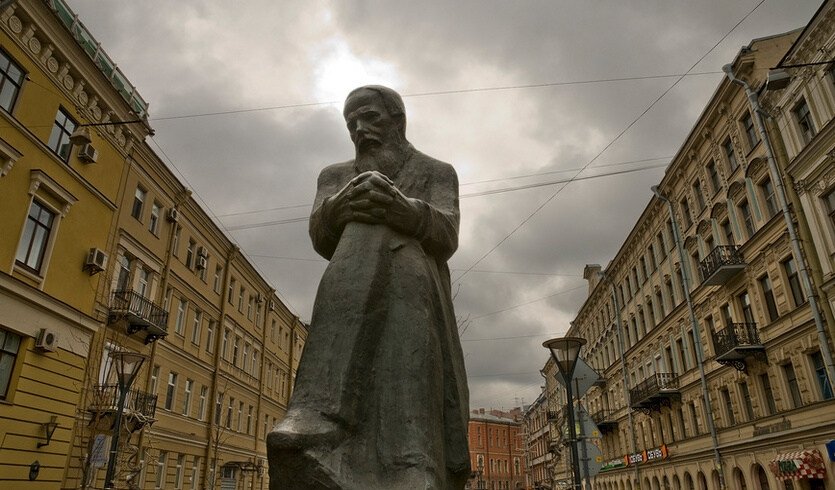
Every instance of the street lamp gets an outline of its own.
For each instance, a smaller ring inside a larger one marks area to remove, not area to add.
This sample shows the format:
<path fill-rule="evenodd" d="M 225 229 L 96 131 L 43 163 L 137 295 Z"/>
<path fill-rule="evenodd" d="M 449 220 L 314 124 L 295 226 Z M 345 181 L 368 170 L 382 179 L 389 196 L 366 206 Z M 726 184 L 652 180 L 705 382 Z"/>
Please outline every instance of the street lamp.
<path fill-rule="evenodd" d="M 586 339 L 578 337 L 564 337 L 549 340 L 543 343 L 543 347 L 548 348 L 560 374 L 565 381 L 569 431 L 569 441 L 572 459 L 573 479 L 573 485 L 576 490 L 581 489 L 581 477 L 579 467 L 579 458 L 578 454 L 571 383 L 581 347 L 586 343 Z"/>
<path fill-rule="evenodd" d="M 123 351 L 113 351 L 109 354 L 116 368 L 119 393 L 119 398 L 113 428 L 113 432 L 104 488 L 109 489 L 114 488 L 114 482 L 116 466 L 116 459 L 120 433 L 122 413 L 123 412 L 127 394 L 130 388 L 141 368 L 147 356 L 138 353 Z"/>

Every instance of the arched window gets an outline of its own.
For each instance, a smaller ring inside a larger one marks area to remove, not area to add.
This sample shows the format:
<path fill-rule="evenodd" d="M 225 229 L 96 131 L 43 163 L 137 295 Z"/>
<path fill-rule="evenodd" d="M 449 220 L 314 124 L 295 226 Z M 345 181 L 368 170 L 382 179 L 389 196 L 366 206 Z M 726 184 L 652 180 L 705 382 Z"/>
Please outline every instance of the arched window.
<path fill-rule="evenodd" d="M 756 464 L 755 472 L 758 485 L 760 490 L 770 490 L 770 487 L 767 474 L 761 464 Z"/>
<path fill-rule="evenodd" d="M 744 476 L 742 472 L 739 468 L 734 468 L 733 473 L 733 478 L 735 485 L 736 490 L 747 490 L 747 487 Z"/>

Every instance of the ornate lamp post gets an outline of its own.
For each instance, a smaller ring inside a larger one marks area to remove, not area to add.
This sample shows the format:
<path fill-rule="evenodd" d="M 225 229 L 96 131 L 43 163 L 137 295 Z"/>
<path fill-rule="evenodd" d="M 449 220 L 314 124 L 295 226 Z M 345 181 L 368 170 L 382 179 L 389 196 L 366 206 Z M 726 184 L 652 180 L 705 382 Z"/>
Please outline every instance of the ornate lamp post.
<path fill-rule="evenodd" d="M 117 371 L 117 376 L 119 391 L 119 396 L 113 428 L 113 432 L 104 488 L 113 490 L 116 467 L 116 461 L 121 425 L 122 413 L 124 409 L 127 394 L 147 356 L 138 353 L 123 351 L 112 351 L 110 356 Z"/>
<path fill-rule="evenodd" d="M 557 367 L 565 382 L 567 401 L 567 409 L 569 436 L 569 442 L 572 460 L 573 480 L 573 486 L 575 490 L 581 490 L 581 480 L 574 413 L 573 404 L 573 397 L 571 384 L 580 349 L 586 343 L 586 339 L 578 337 L 564 337 L 549 340 L 543 343 L 543 347 L 548 348 Z"/>

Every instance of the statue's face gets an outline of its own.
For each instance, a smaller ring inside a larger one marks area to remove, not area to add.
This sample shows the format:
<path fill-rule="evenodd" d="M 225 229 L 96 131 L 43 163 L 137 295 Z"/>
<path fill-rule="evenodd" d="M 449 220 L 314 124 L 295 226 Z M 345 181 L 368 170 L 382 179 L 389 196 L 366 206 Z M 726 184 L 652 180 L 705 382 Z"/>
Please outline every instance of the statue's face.
<path fill-rule="evenodd" d="M 367 152 L 388 142 L 396 136 L 398 128 L 396 120 L 390 116 L 378 93 L 368 90 L 362 90 L 355 93 L 346 101 L 344 113 L 347 127 L 358 154 Z"/>

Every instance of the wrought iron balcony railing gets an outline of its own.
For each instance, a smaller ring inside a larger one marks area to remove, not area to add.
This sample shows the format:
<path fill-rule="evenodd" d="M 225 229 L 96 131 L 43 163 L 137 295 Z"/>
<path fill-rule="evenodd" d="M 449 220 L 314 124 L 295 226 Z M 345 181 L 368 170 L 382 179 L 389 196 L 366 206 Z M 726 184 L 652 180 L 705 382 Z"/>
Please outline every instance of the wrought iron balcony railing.
<path fill-rule="evenodd" d="M 168 312 L 147 298 L 137 292 L 130 290 L 118 290 L 113 293 L 110 306 L 111 323 L 122 317 L 126 318 L 128 322 L 128 333 L 133 334 L 140 330 L 145 330 L 147 334 L 146 343 L 153 341 L 167 334 L 167 326 Z"/>
<path fill-rule="evenodd" d="M 127 392 L 123 411 L 123 415 L 128 415 L 147 420 L 151 420 L 154 418 L 157 402 L 157 396 L 134 389 Z M 94 388 L 93 395 L 93 399 L 89 407 L 89 411 L 97 413 L 109 413 L 118 411 L 119 387 L 115 384 L 110 384 L 106 385 L 98 385 Z"/>
<path fill-rule="evenodd" d="M 766 362 L 765 348 L 760 339 L 756 323 L 733 323 L 724 329 L 714 334 L 714 342 L 717 362 L 726 365 L 730 365 L 743 372 L 747 370 L 746 358 L 753 357 Z"/>
<path fill-rule="evenodd" d="M 733 245 L 721 245 L 715 247 L 701 262 L 699 266 L 700 273 L 705 285 L 723 285 L 740 271 L 744 269 L 746 265 L 739 250 L 739 246 Z"/>
<path fill-rule="evenodd" d="M 650 405 L 663 399 L 673 396 L 679 395 L 679 380 L 677 374 L 673 373 L 657 373 L 647 378 L 630 390 L 630 399 L 632 408 L 639 408 L 643 406 Z"/>
<path fill-rule="evenodd" d="M 596 424 L 601 431 L 605 431 L 617 426 L 617 422 L 614 416 L 614 411 L 601 409 L 591 414 L 592 421 Z"/>

